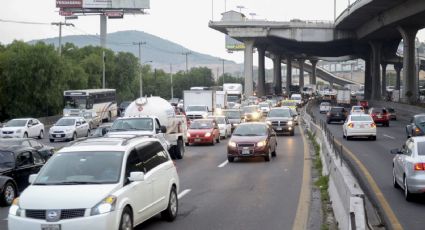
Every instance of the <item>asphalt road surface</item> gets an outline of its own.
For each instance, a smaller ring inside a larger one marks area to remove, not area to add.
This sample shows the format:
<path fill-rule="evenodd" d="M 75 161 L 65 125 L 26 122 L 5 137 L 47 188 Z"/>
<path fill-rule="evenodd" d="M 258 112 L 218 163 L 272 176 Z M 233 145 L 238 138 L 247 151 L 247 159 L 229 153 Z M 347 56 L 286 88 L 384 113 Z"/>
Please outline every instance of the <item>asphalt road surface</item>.
<path fill-rule="evenodd" d="M 341 143 L 355 155 L 367 169 L 378 186 L 380 191 L 373 191 L 370 186 L 368 188 L 373 195 L 381 191 L 386 201 L 389 203 L 389 207 L 395 215 L 396 219 L 392 221 L 399 222 L 404 229 L 424 229 L 425 205 L 425 196 L 418 196 L 414 202 L 407 202 L 404 198 L 403 190 L 394 188 L 392 182 L 392 160 L 394 155 L 390 154 L 390 150 L 396 148 L 400 148 L 407 138 L 405 129 L 407 118 L 400 119 L 400 116 L 397 121 L 390 121 L 390 127 L 383 127 L 378 124 L 377 133 L 377 140 L 373 141 L 365 139 L 352 139 L 348 141 L 342 138 L 342 123 L 333 123 L 328 126 L 337 140 Z M 325 120 L 326 114 L 319 114 L 318 106 L 312 109 L 316 117 Z"/>
<path fill-rule="evenodd" d="M 228 163 L 226 153 L 227 140 L 223 140 L 214 146 L 188 146 L 183 160 L 176 161 L 181 187 L 180 191 L 179 212 L 177 219 L 171 223 L 165 222 L 158 216 L 140 225 L 135 229 L 251 229 L 255 230 L 262 229 L 292 229 L 296 216 L 303 177 L 304 152 L 302 136 L 297 128 L 295 136 L 278 136 L 278 142 L 277 157 L 268 162 L 261 158 L 237 160 L 233 163 Z M 7 229 L 7 216 L 8 208 L 0 208 L 0 229 Z M 59 142 L 51 146 L 59 147 L 67 143 Z M 42 141 L 49 145 L 48 139 Z"/>

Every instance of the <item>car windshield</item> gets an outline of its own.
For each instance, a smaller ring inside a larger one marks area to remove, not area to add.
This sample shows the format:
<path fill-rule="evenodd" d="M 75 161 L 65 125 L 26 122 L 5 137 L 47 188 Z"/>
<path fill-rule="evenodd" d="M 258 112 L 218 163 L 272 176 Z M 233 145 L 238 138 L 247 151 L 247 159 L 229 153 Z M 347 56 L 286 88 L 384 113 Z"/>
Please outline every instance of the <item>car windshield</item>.
<path fill-rule="evenodd" d="M 369 116 L 351 116 L 351 121 L 373 121 L 371 117 Z"/>
<path fill-rule="evenodd" d="M 206 106 L 189 106 L 186 108 L 186 112 L 195 111 L 207 111 L 207 110 Z"/>
<path fill-rule="evenodd" d="M 330 103 L 326 103 L 328 102 L 324 103 L 321 103 L 320 106 L 330 106 Z"/>
<path fill-rule="evenodd" d="M 0 151 L 0 168 L 7 168 L 14 167 L 15 165 L 15 160 L 14 156 L 12 152 Z"/>
<path fill-rule="evenodd" d="M 301 100 L 301 97 L 299 96 L 293 96 L 292 95 L 291 100 Z"/>
<path fill-rule="evenodd" d="M 241 125 L 236 128 L 233 134 L 235 136 L 265 136 L 267 132 L 267 128 L 265 124 L 248 124 L 246 125 Z"/>
<path fill-rule="evenodd" d="M 94 151 L 92 152 L 72 152 L 56 153 L 43 168 L 38 175 L 34 185 L 62 185 L 85 184 L 110 184 L 117 183 L 119 180 L 121 172 L 122 161 L 124 152 L 112 151 Z"/>
<path fill-rule="evenodd" d="M 255 106 L 251 106 L 249 107 L 243 107 L 243 111 L 246 113 L 250 113 L 255 112 L 257 111 L 257 107 Z"/>
<path fill-rule="evenodd" d="M 226 122 L 224 117 L 215 117 L 215 119 L 218 125 L 219 124 L 225 124 Z"/>
<path fill-rule="evenodd" d="M 422 155 L 421 156 L 425 155 L 425 142 L 418 142 L 418 155 Z"/>
<path fill-rule="evenodd" d="M 291 113 L 289 109 L 275 109 L 271 110 L 268 114 L 268 117 L 291 117 Z"/>
<path fill-rule="evenodd" d="M 353 106 L 352 110 L 355 111 L 359 110 L 363 110 L 363 107 L 359 106 Z"/>
<path fill-rule="evenodd" d="M 240 119 L 241 115 L 239 111 L 224 111 L 225 116 L 230 119 Z"/>
<path fill-rule="evenodd" d="M 120 131 L 139 130 L 152 130 L 153 128 L 153 122 L 151 118 L 132 118 L 130 119 L 119 119 L 114 122 L 112 126 L 110 131 Z"/>
<path fill-rule="evenodd" d="M 61 119 L 56 122 L 55 126 L 73 126 L 75 123 L 75 119 L 65 118 L 67 119 Z"/>
<path fill-rule="evenodd" d="M 282 102 L 282 106 L 296 106 L 297 105 L 296 102 Z"/>
<path fill-rule="evenodd" d="M 26 125 L 27 121 L 28 120 L 11 120 L 7 122 L 4 127 L 22 127 Z"/>
<path fill-rule="evenodd" d="M 269 107 L 269 104 L 267 103 L 261 103 L 258 105 L 262 108 L 265 107 Z"/>
<path fill-rule="evenodd" d="M 212 121 L 202 120 L 204 121 L 199 120 L 195 120 L 191 122 L 190 129 L 210 129 L 214 126 L 213 125 Z"/>
<path fill-rule="evenodd" d="M 344 109 L 342 108 L 331 108 L 331 112 L 343 112 Z"/>

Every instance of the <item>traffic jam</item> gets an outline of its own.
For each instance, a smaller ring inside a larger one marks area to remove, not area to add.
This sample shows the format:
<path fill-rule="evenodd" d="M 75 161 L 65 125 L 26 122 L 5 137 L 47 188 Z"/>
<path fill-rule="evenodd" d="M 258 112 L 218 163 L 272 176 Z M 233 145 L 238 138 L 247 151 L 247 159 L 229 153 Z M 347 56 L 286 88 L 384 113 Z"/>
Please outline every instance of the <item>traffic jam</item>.
<path fill-rule="evenodd" d="M 181 189 L 178 163 L 193 151 L 225 143 L 225 151 L 218 154 L 227 160 L 218 167 L 228 164 L 238 167 L 249 159 L 270 162 L 285 151 L 277 147 L 282 144 L 282 137 L 288 140 L 294 137 L 302 121 L 302 112 L 306 104 L 311 104 L 326 123 L 341 130 L 343 138 L 347 141 L 377 140 L 380 129 L 391 127 L 391 123 L 398 118 L 394 108 L 371 107 L 366 100 L 357 100 L 348 89 L 294 92 L 286 97 L 244 97 L 242 84 L 223 84 L 221 91 L 195 87 L 183 92 L 183 98 L 168 100 L 155 96 L 137 98 L 133 101 L 124 101 L 117 106 L 114 89 L 95 89 L 64 91 L 64 115 L 48 126 L 35 118 L 16 118 L 3 123 L 0 134 L 0 151 L 1 185 L 0 204 L 8 208 L 7 223 L 8 229 L 41 229 L 46 230 L 69 229 L 131 229 L 158 215 L 165 221 L 173 221 L 179 216 L 180 198 L 190 191 Z M 415 195 L 424 192 L 425 173 L 425 114 L 413 115 L 405 130 L 406 142 L 401 148 L 390 150 L 394 156 L 392 173 L 394 187 L 403 191 L 406 200 L 411 201 Z"/>

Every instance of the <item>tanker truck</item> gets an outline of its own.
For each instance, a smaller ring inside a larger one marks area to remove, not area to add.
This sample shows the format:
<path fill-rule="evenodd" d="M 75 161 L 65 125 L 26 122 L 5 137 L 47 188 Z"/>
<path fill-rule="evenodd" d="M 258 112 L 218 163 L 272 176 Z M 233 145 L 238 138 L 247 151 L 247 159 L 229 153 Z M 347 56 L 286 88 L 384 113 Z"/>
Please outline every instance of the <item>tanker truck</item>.
<path fill-rule="evenodd" d="M 161 97 L 149 97 L 139 98 L 132 102 L 125 110 L 125 117 L 121 117 L 114 121 L 110 130 L 107 135 L 109 137 L 127 135 L 143 135 L 155 137 L 159 139 L 165 148 L 169 150 L 171 156 L 175 159 L 182 159 L 184 154 L 185 149 L 184 145 L 187 141 L 187 122 L 184 115 L 176 115 L 174 108 L 169 102 L 162 98 Z"/>

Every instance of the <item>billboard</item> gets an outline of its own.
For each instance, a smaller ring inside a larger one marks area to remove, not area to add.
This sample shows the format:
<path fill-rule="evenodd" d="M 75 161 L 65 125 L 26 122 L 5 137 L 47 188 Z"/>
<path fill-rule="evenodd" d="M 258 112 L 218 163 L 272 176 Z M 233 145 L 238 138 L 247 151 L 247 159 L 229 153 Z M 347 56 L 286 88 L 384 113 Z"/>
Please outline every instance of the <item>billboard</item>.
<path fill-rule="evenodd" d="M 241 42 L 227 35 L 225 37 L 225 48 L 230 51 L 238 51 L 246 49 L 244 43 Z"/>
<path fill-rule="evenodd" d="M 82 8 L 91 9 L 149 9 L 150 7 L 150 1 L 148 0 L 83 0 L 83 3 Z"/>
<path fill-rule="evenodd" d="M 83 4 L 83 0 L 56 0 L 56 7 L 59 8 L 81 8 Z"/>

